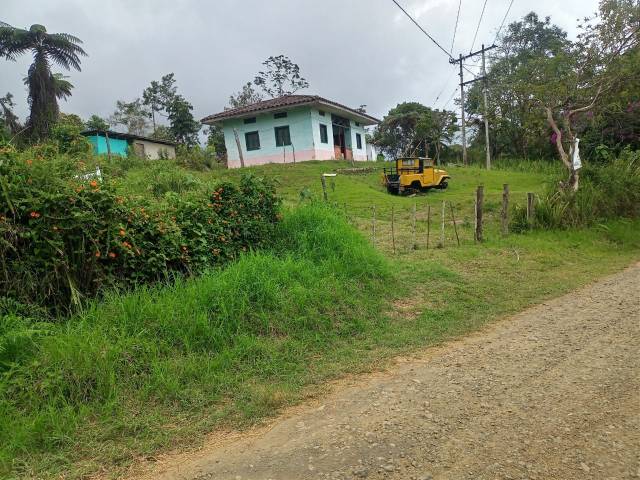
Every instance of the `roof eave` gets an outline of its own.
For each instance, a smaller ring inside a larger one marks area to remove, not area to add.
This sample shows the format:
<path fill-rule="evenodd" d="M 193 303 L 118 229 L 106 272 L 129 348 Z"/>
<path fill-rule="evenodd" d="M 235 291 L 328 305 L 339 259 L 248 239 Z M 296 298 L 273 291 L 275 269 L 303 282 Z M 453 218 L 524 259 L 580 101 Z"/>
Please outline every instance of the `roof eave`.
<path fill-rule="evenodd" d="M 315 96 L 313 98 L 295 103 L 291 103 L 287 105 L 279 105 L 236 114 L 232 114 L 225 116 L 223 111 L 222 113 L 202 118 L 199 122 L 205 125 L 220 125 L 225 121 L 235 119 L 249 118 L 254 117 L 260 114 L 276 111 L 281 111 L 303 106 L 322 106 L 323 108 L 336 110 L 366 126 L 380 123 L 381 121 L 367 114 L 358 112 L 353 109 L 331 101 L 321 98 L 323 97 Z"/>
<path fill-rule="evenodd" d="M 328 102 L 323 100 L 318 100 L 312 103 L 327 108 L 337 110 L 344 113 L 351 118 L 356 120 L 363 125 L 366 126 L 374 125 L 380 123 L 380 120 L 366 114 L 358 112 L 352 109 L 344 107 L 338 104 L 332 102 Z"/>

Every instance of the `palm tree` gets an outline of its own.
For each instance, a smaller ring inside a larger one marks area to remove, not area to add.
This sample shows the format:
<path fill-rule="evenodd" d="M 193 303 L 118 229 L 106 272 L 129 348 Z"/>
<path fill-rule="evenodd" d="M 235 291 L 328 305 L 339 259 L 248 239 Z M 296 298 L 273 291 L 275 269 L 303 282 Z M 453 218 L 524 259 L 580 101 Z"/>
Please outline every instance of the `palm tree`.
<path fill-rule="evenodd" d="M 60 100 L 60 99 L 65 100 L 72 95 L 71 90 L 75 87 L 71 82 L 67 80 L 69 77 L 64 75 L 61 73 L 54 73 L 53 75 L 54 91 L 56 98 Z M 28 86 L 29 84 L 29 77 L 24 77 L 23 80 L 24 84 Z"/>
<path fill-rule="evenodd" d="M 80 56 L 86 56 L 85 51 L 78 45 L 83 42 L 76 37 L 65 33 L 48 34 L 44 25 L 32 25 L 29 30 L 15 28 L 5 23 L 0 22 L 0 56 L 13 61 L 19 56 L 29 51 L 33 53 L 34 60 L 29 69 L 26 81 L 29 93 L 30 115 L 28 121 L 28 127 L 33 138 L 41 139 L 47 136 L 52 125 L 57 120 L 59 112 L 57 98 L 67 98 L 71 93 L 72 85 L 61 76 L 52 73 L 50 68 L 52 63 L 56 64 L 68 70 L 72 68 L 80 71 Z"/>

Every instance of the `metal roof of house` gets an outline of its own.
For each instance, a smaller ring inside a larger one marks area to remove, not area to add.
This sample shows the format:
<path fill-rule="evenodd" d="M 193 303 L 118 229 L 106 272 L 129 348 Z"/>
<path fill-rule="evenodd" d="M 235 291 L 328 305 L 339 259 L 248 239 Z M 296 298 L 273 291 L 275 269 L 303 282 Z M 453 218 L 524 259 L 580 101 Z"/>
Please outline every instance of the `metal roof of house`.
<path fill-rule="evenodd" d="M 113 131 L 108 131 L 93 129 L 89 130 L 86 130 L 80 133 L 86 136 L 99 135 L 107 133 L 110 138 L 128 140 L 141 140 L 149 142 L 156 143 L 173 146 L 177 146 L 177 143 L 172 141 L 137 135 L 132 134 Z"/>
<path fill-rule="evenodd" d="M 201 120 L 201 123 L 207 124 L 211 124 L 229 119 L 247 117 L 259 113 L 297 106 L 312 105 L 320 108 L 324 107 L 330 110 L 336 110 L 342 112 L 366 125 L 378 124 L 381 121 L 374 117 L 333 101 L 321 97 L 316 95 L 286 95 L 281 97 L 258 102 L 253 104 L 223 111 L 206 117 Z"/>

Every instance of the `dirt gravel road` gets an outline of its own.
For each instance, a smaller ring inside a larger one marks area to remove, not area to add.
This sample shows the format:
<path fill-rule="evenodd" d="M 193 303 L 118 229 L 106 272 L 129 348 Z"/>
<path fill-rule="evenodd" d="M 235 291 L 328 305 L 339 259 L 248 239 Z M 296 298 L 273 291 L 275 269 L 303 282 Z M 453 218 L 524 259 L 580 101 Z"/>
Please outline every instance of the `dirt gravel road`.
<path fill-rule="evenodd" d="M 308 406 L 275 421 L 258 433 L 225 441 L 179 463 L 160 467 L 153 473 L 153 478 L 201 480 L 209 479 L 278 480 L 311 479 L 619 479 L 640 478 L 640 263 L 590 286 L 508 318 L 462 340 L 426 350 L 423 355 L 399 362 L 391 371 L 361 379 L 348 386 L 338 388 L 316 405 Z"/>

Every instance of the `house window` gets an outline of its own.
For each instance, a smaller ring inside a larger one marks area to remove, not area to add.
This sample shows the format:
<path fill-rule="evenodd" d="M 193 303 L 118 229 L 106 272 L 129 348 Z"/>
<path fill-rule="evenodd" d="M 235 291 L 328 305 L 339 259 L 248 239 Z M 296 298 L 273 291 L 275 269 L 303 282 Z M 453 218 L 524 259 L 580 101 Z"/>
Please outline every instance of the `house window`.
<path fill-rule="evenodd" d="M 256 123 L 256 117 L 250 117 L 252 118 L 248 118 L 244 119 L 244 124 L 251 124 Z"/>
<path fill-rule="evenodd" d="M 323 124 L 320 124 L 320 139 L 321 143 L 328 143 L 328 135 L 327 126 Z"/>
<path fill-rule="evenodd" d="M 279 112 L 274 114 L 274 119 L 278 119 L 287 118 L 287 112 Z"/>
<path fill-rule="evenodd" d="M 321 110 L 318 111 L 318 112 L 320 116 L 325 116 L 325 112 Z"/>
<path fill-rule="evenodd" d="M 359 122 L 355 122 L 355 126 L 358 127 L 360 127 L 360 123 Z"/>
<path fill-rule="evenodd" d="M 356 141 L 357 149 L 362 149 L 362 139 L 361 134 L 357 133 L 356 134 Z"/>
<path fill-rule="evenodd" d="M 245 133 L 245 137 L 246 147 L 247 151 L 260 150 L 260 146 L 259 131 L 254 131 Z"/>
<path fill-rule="evenodd" d="M 281 146 L 291 145 L 289 126 L 274 127 L 275 134 L 276 146 L 280 147 Z"/>

